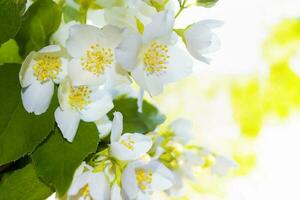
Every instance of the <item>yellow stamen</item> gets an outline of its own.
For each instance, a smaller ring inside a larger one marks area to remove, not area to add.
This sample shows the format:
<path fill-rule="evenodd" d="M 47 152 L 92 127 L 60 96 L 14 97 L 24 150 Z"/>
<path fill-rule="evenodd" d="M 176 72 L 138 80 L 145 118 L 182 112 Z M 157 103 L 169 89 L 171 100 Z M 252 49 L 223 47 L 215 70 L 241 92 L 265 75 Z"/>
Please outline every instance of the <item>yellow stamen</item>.
<path fill-rule="evenodd" d="M 121 144 L 127 148 L 127 149 L 132 150 L 133 150 L 133 146 L 135 143 L 134 139 L 133 141 L 131 137 L 127 137 L 129 138 L 126 140 L 122 139 L 124 140 L 121 140 Z"/>
<path fill-rule="evenodd" d="M 32 67 L 34 72 L 34 76 L 38 79 L 37 80 L 41 82 L 41 83 L 49 80 L 50 79 L 55 79 L 58 75 L 61 70 L 61 68 L 62 64 L 60 59 L 58 56 L 42 55 L 35 58 L 36 63 L 37 64 Z"/>
<path fill-rule="evenodd" d="M 89 49 L 86 51 L 86 55 L 82 57 L 81 58 L 81 65 L 84 67 L 82 68 L 94 74 L 95 75 L 99 76 L 99 75 L 104 73 L 106 67 L 109 67 L 113 62 L 113 52 L 111 48 L 103 48 L 101 47 L 97 44 L 93 45 L 91 45 Z"/>
<path fill-rule="evenodd" d="M 156 42 L 152 42 L 150 46 L 146 51 L 143 58 L 144 60 L 145 69 L 148 75 L 150 74 L 151 75 L 155 73 L 157 75 L 159 75 L 163 73 L 167 68 L 167 64 L 170 57 L 168 54 L 168 49 L 167 45 L 163 44 L 160 44 Z"/>
<path fill-rule="evenodd" d="M 69 96 L 69 103 L 74 109 L 81 110 L 87 105 L 91 103 L 90 98 L 91 90 L 86 86 L 81 86 L 77 87 L 71 87 L 71 90 Z"/>
<path fill-rule="evenodd" d="M 151 183 L 152 181 L 152 174 L 153 176 L 152 170 L 150 170 L 146 171 L 146 170 L 141 168 L 137 168 L 135 171 L 137 184 L 142 191 L 146 190 Z"/>
<path fill-rule="evenodd" d="M 89 186 L 88 185 L 84 186 L 84 188 L 82 190 L 82 195 L 83 197 L 87 197 L 89 194 Z"/>

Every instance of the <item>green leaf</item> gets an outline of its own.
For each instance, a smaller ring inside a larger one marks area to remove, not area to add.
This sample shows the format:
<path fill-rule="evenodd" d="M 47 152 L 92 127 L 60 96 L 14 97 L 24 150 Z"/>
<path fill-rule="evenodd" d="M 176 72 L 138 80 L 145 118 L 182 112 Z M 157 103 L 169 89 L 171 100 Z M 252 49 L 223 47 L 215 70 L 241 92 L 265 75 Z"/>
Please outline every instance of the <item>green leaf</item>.
<path fill-rule="evenodd" d="M 15 1 L 11 0 L 0 0 L 0 44 L 1 44 L 11 38 L 14 38 L 18 31 L 20 27 L 21 23 L 21 17 L 19 13 L 19 9 L 18 5 Z"/>
<path fill-rule="evenodd" d="M 96 151 L 99 139 L 98 132 L 94 123 L 89 123 L 81 122 L 78 130 L 74 140 L 71 144 L 63 138 L 61 133 L 58 128 L 54 132 L 47 140 L 47 141 L 37 148 L 36 150 L 32 155 L 33 162 L 37 171 L 37 174 L 47 183 L 55 188 L 59 196 L 63 196 L 68 189 L 71 183 L 74 173 L 77 168 L 88 155 Z"/>
<path fill-rule="evenodd" d="M 217 0 L 197 0 L 196 4 L 199 6 L 206 7 L 208 8 L 213 6 L 219 1 Z"/>
<path fill-rule="evenodd" d="M 61 20 L 61 10 L 59 6 L 51 0 L 39 0 L 32 4 L 32 6 L 28 9 L 23 18 L 23 22 L 19 32 L 16 38 L 17 41 L 20 46 L 22 56 L 23 55 L 27 55 L 30 51 L 34 50 L 38 50 L 45 46 L 49 44 L 49 39 L 52 34 L 56 31 L 60 24 Z"/>
<path fill-rule="evenodd" d="M 32 152 L 49 134 L 54 127 L 54 111 L 58 104 L 56 98 L 55 99 L 50 106 L 47 112 L 41 115 L 37 116 L 36 115 L 27 113 L 23 107 L 20 94 L 21 92 L 18 76 L 20 65 L 14 64 L 6 64 L 0 67 L 0 105 L 2 105 L 0 111 L 0 165 L 16 160 L 25 155 Z"/>
<path fill-rule="evenodd" d="M 137 99 L 133 98 L 128 98 L 123 96 L 115 100 L 114 101 L 114 108 L 108 115 L 112 121 L 113 117 L 113 112 L 118 111 L 122 113 L 123 117 L 123 132 L 127 132 L 132 133 L 136 132 L 141 133 L 146 133 L 152 131 L 159 125 L 165 121 L 165 116 L 160 113 L 157 108 L 152 105 L 146 101 L 143 101 L 143 111 L 142 113 L 138 112 Z"/>
<path fill-rule="evenodd" d="M 73 20 L 78 21 L 80 21 L 80 17 L 79 17 L 80 15 L 79 10 L 77 10 L 74 8 L 70 6 L 66 5 L 65 7 L 64 5 L 63 12 L 64 22 L 67 23 Z"/>
<path fill-rule="evenodd" d="M 16 40 L 11 39 L 1 45 L 0 50 L 0 64 L 3 63 L 20 63 L 22 59 L 21 58 L 18 51 L 19 51 L 19 49 L 18 44 L 14 41 Z"/>
<path fill-rule="evenodd" d="M 41 182 L 37 176 L 33 167 L 32 164 L 28 164 L 28 165 L 21 169 L 19 169 L 7 174 L 1 179 L 0 186 L 0 200 L 38 200 L 45 199 L 53 193 L 53 191 L 47 186 L 42 182 Z"/>

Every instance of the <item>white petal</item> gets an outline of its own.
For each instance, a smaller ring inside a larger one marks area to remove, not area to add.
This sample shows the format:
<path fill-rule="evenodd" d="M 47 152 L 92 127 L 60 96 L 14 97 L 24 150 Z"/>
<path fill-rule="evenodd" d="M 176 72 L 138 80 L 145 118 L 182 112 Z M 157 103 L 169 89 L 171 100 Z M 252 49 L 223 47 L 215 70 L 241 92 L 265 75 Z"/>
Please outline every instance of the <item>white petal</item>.
<path fill-rule="evenodd" d="M 105 25 L 100 31 L 101 35 L 100 36 L 100 44 L 101 46 L 114 48 L 119 44 L 121 40 L 121 36 L 122 30 L 120 28 L 110 25 Z"/>
<path fill-rule="evenodd" d="M 104 82 L 105 78 L 102 74 L 98 76 L 87 70 L 85 70 L 81 64 L 81 63 L 80 59 L 75 58 L 77 59 L 73 59 L 69 62 L 68 69 L 68 74 L 72 83 L 72 85 L 76 86 L 85 85 L 99 85 Z"/>
<path fill-rule="evenodd" d="M 110 198 L 110 188 L 107 180 L 104 173 L 100 172 L 101 173 L 96 173 L 91 175 L 89 185 L 90 189 L 90 193 L 93 198 L 93 199 L 100 200 L 109 200 Z"/>
<path fill-rule="evenodd" d="M 137 200 L 150 200 L 150 195 L 145 193 L 141 191 L 140 190 L 136 199 Z"/>
<path fill-rule="evenodd" d="M 78 193 L 80 190 L 81 189 L 87 184 L 88 184 L 89 177 L 89 173 L 84 173 L 75 177 L 74 178 L 72 183 L 69 189 L 68 194 L 69 195 L 73 195 L 71 196 L 78 194 Z"/>
<path fill-rule="evenodd" d="M 57 123 L 57 124 L 61 131 L 64 138 L 68 140 L 70 142 L 72 142 L 76 134 L 79 124 L 80 120 L 80 116 L 79 113 L 76 112 L 71 110 L 62 110 L 62 109 L 58 107 L 55 112 L 55 119 Z"/>
<path fill-rule="evenodd" d="M 116 57 L 117 62 L 121 64 L 123 68 L 129 71 L 133 70 L 137 65 L 138 63 L 138 55 L 140 51 L 142 43 L 142 39 L 141 36 L 136 33 L 128 32 L 130 31 L 125 31 L 124 33 L 122 42 L 119 44 L 115 51 Z"/>
<path fill-rule="evenodd" d="M 27 112 L 32 113 L 32 112 L 36 114 L 37 115 L 39 115 L 43 113 L 48 109 L 49 105 L 50 105 L 54 90 L 54 85 L 52 81 L 49 81 L 42 84 L 38 81 L 34 81 L 32 84 L 27 87 L 22 89 L 21 96 L 24 107 L 25 108 Z"/>
<path fill-rule="evenodd" d="M 124 133 L 120 138 L 118 142 L 112 142 L 111 145 L 111 155 L 120 160 L 127 161 L 132 160 L 136 160 L 149 151 L 152 145 L 152 141 L 151 138 L 142 134 L 136 133 L 132 134 L 128 133 Z M 130 149 L 122 143 L 123 142 L 130 145 Z"/>
<path fill-rule="evenodd" d="M 111 199 L 114 200 L 122 200 L 121 191 L 121 189 L 119 185 L 115 182 L 112 187 L 111 190 Z"/>
<path fill-rule="evenodd" d="M 172 32 L 174 24 L 174 18 L 173 14 L 169 11 L 163 11 L 153 16 L 152 21 L 152 22 L 145 27 L 144 34 L 144 42 L 147 43 L 154 39 L 168 35 Z"/>
<path fill-rule="evenodd" d="M 61 70 L 58 75 L 53 81 L 57 84 L 60 84 L 67 75 L 68 67 L 68 60 L 65 58 L 61 58 L 61 61 L 62 65 L 60 69 L 61 69 Z"/>
<path fill-rule="evenodd" d="M 122 187 L 127 196 L 131 199 L 135 199 L 137 197 L 139 189 L 138 188 L 136 181 L 135 168 L 135 164 L 133 163 L 129 163 L 122 173 Z"/>
<path fill-rule="evenodd" d="M 69 53 L 72 57 L 80 57 L 85 54 L 85 52 L 90 46 L 99 42 L 99 36 L 101 33 L 99 29 L 97 27 L 88 25 L 74 25 L 70 27 L 69 31 L 69 37 L 66 42 L 66 47 Z"/>
<path fill-rule="evenodd" d="M 212 173 L 216 174 L 220 176 L 225 176 L 231 168 L 233 168 L 237 167 L 237 164 L 231 160 L 228 159 L 228 158 L 221 156 L 217 156 L 216 159 L 215 163 L 212 168 L 212 170 L 211 168 Z"/>
<path fill-rule="evenodd" d="M 75 21 L 71 21 L 65 24 L 61 24 L 57 31 L 51 36 L 51 41 L 53 41 L 55 43 L 59 44 L 63 46 L 66 46 L 66 40 L 68 39 L 69 35 L 69 28 L 74 25 L 79 23 Z"/>
<path fill-rule="evenodd" d="M 187 76 L 192 73 L 192 65 L 193 63 L 191 57 L 183 50 L 179 48 L 173 46 L 169 46 L 169 54 L 170 58 L 168 61 L 167 68 L 165 72 L 161 75 L 161 79 L 162 79 L 164 83 L 169 83 L 177 81 Z"/>
<path fill-rule="evenodd" d="M 44 47 L 38 51 L 40 52 L 38 53 L 54 53 L 59 52 L 61 51 L 61 47 L 57 45 L 49 45 L 45 47 Z"/>
<path fill-rule="evenodd" d="M 123 129 L 123 117 L 121 113 L 119 112 L 114 112 L 114 118 L 112 124 L 111 134 L 110 138 L 111 142 L 113 142 L 118 141 L 121 136 Z"/>
<path fill-rule="evenodd" d="M 138 112 L 142 113 L 143 109 L 143 103 L 144 91 L 142 88 L 139 90 L 138 99 L 138 103 L 137 101 L 138 108 Z"/>
<path fill-rule="evenodd" d="M 92 122 L 97 120 L 101 118 L 107 114 L 113 107 L 112 97 L 109 95 L 105 95 L 107 96 L 104 96 L 100 99 L 90 104 L 80 112 L 81 116 L 81 119 L 88 122 Z"/>
<path fill-rule="evenodd" d="M 97 26 L 95 27 L 101 28 L 106 25 L 106 23 L 104 17 L 104 9 L 98 10 L 90 10 L 89 8 L 87 15 L 87 24 L 90 25 Z"/>
<path fill-rule="evenodd" d="M 159 75 L 154 74 L 152 75 L 147 75 L 145 71 L 143 66 L 140 66 L 133 70 L 131 74 L 132 76 L 139 86 L 145 90 L 150 93 L 151 96 L 153 96 L 157 95 L 163 91 L 163 82 Z"/>
<path fill-rule="evenodd" d="M 151 189 L 155 191 L 162 191 L 171 188 L 173 184 L 174 180 L 174 178 L 172 172 L 162 164 L 160 162 L 156 161 L 152 161 L 149 165 L 152 169 L 154 169 L 152 181 L 151 185 Z"/>
<path fill-rule="evenodd" d="M 105 137 L 110 133 L 112 125 L 112 123 L 106 115 L 105 116 L 101 118 L 94 123 L 96 123 L 97 129 L 99 133 L 99 137 L 100 139 Z"/>
<path fill-rule="evenodd" d="M 30 53 L 25 59 L 22 64 L 19 74 L 19 79 L 22 87 L 26 87 L 33 83 L 35 80 L 36 82 L 36 77 L 34 77 L 34 72 L 32 68 L 35 64 L 35 61 L 33 59 L 36 53 L 37 52 L 30 52 Z"/>
<path fill-rule="evenodd" d="M 179 141 L 185 144 L 191 140 L 192 136 L 191 130 L 192 126 L 191 122 L 188 120 L 182 119 L 178 119 L 171 123 L 170 127 L 171 131 L 175 133 L 175 140 Z"/>

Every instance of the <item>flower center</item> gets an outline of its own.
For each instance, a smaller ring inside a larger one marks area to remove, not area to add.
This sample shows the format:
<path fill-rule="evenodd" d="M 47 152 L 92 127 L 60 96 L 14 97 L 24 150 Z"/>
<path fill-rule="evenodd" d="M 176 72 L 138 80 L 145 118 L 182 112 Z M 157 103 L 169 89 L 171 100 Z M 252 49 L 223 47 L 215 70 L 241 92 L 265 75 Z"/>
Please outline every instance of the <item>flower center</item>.
<path fill-rule="evenodd" d="M 42 55 L 35 58 L 36 62 L 36 65 L 33 66 L 34 75 L 37 79 L 37 80 L 41 82 L 41 83 L 49 80 L 50 79 L 55 79 L 58 75 L 61 70 L 62 63 L 61 62 L 60 58 L 56 56 L 44 55 Z"/>
<path fill-rule="evenodd" d="M 81 110 L 87 105 L 91 103 L 90 98 L 91 90 L 86 86 L 81 86 L 77 87 L 71 87 L 71 90 L 69 96 L 69 103 L 74 109 Z"/>
<path fill-rule="evenodd" d="M 133 141 L 131 137 L 128 137 L 127 140 L 123 139 L 121 140 L 121 144 L 127 148 L 127 149 L 132 150 L 133 150 L 133 146 L 135 143 L 134 139 Z"/>
<path fill-rule="evenodd" d="M 153 176 L 152 170 L 150 170 L 146 171 L 146 170 L 141 168 L 137 168 L 135 171 L 137 184 L 142 191 L 146 190 L 151 183 L 152 181 L 152 174 Z"/>
<path fill-rule="evenodd" d="M 86 70 L 94 74 L 95 75 L 99 76 L 99 75 L 104 73 L 106 67 L 112 64 L 113 60 L 113 53 L 111 48 L 103 48 L 101 47 L 97 44 L 93 45 L 91 45 L 89 49 L 86 51 L 86 55 L 81 57 L 81 64 L 85 70 Z"/>
<path fill-rule="evenodd" d="M 82 195 L 83 197 L 87 197 L 89 194 L 89 186 L 87 185 L 85 185 L 82 190 Z"/>
<path fill-rule="evenodd" d="M 157 75 L 159 75 L 163 73 L 167 68 L 166 64 L 168 63 L 168 59 L 171 57 L 168 54 L 168 49 L 167 45 L 163 44 L 160 44 L 156 42 L 152 42 L 150 46 L 146 51 L 143 58 L 146 72 L 147 72 L 147 75 L 151 75 L 155 73 Z"/>

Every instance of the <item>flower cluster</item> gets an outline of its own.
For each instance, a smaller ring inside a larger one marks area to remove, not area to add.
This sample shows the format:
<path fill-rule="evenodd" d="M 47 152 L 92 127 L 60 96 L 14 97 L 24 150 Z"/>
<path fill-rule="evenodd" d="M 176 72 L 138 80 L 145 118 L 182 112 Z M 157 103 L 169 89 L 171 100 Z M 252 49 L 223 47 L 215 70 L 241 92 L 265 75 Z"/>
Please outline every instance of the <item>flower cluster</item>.
<path fill-rule="evenodd" d="M 132 200 L 136 199 L 141 200 L 148 199 L 156 192 L 164 192 L 170 195 L 175 196 L 179 195 L 183 185 L 184 178 L 193 180 L 197 179 L 197 174 L 205 171 L 222 176 L 227 174 L 228 170 L 236 165 L 234 162 L 222 156 L 219 156 L 202 147 L 192 144 L 192 138 L 190 132 L 190 122 L 179 118 L 171 124 L 168 129 L 164 131 L 152 132 L 147 134 L 133 133 L 122 133 L 122 114 L 115 111 L 110 139 L 110 145 L 94 155 L 88 162 L 84 162 L 77 170 L 68 193 L 68 197 L 80 196 L 84 199 L 111 199 L 115 200 L 128 199 Z"/>
<path fill-rule="evenodd" d="M 81 24 L 75 21 L 62 24 L 56 32 L 52 35 L 51 44 L 37 51 L 31 52 L 26 58 L 22 65 L 19 76 L 22 89 L 21 96 L 24 107 L 28 112 L 40 115 L 47 111 L 51 101 L 57 96 L 59 104 L 54 113 L 56 124 L 63 136 L 68 142 L 72 143 L 76 136 L 80 121 L 94 123 L 99 133 L 99 138 L 106 141 L 110 133 L 110 141 L 99 145 L 98 151 L 83 162 L 76 172 L 71 186 L 68 192 L 68 196 L 84 199 L 148 199 L 151 194 L 156 191 L 166 191 L 170 194 L 181 186 L 184 178 L 195 178 L 196 170 L 207 170 L 220 175 L 224 175 L 230 167 L 235 166 L 232 162 L 205 149 L 190 144 L 189 123 L 184 120 L 178 120 L 171 124 L 168 131 L 144 133 L 123 133 L 123 118 L 121 112 L 115 112 L 112 122 L 107 115 L 114 107 L 113 100 L 122 94 L 127 94 L 134 90 L 135 84 L 139 86 L 138 99 L 139 112 L 143 112 L 143 95 L 145 90 L 151 97 L 160 94 L 166 85 L 179 80 L 191 74 L 192 70 L 193 58 L 208 64 L 209 60 L 205 55 L 214 51 L 220 46 L 218 40 L 212 29 L 221 25 L 220 21 L 212 20 L 206 20 L 191 24 L 185 28 L 176 28 L 174 24 L 176 18 L 187 5 L 188 0 L 178 1 L 180 7 L 176 14 L 173 1 L 145 0 L 127 0 L 125 1 L 97 1 L 99 10 L 95 11 L 93 16 L 88 15 L 86 23 Z"/>

